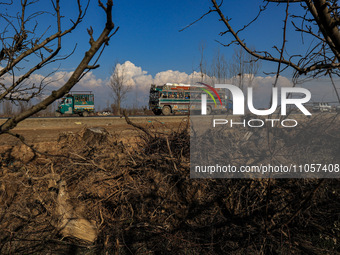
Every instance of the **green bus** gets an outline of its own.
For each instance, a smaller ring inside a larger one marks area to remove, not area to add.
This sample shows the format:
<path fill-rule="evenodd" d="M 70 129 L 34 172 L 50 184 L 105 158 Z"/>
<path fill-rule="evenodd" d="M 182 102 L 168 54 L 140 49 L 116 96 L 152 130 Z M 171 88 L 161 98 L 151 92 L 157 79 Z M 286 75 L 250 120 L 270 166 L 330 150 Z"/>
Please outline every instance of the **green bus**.
<path fill-rule="evenodd" d="M 201 111 L 201 94 L 208 94 L 207 107 L 207 114 L 219 114 L 227 111 L 228 104 L 226 95 L 225 90 L 219 89 L 215 89 L 210 86 L 205 84 L 195 85 L 181 84 L 168 83 L 159 86 L 151 85 L 149 99 L 149 109 L 152 110 L 155 115 L 161 115 L 159 114 L 168 115 L 173 114 L 178 112 L 181 113 L 193 112 L 197 111 L 197 112 Z"/>
<path fill-rule="evenodd" d="M 58 117 L 65 114 L 77 114 L 86 117 L 90 115 L 88 114 L 94 113 L 95 109 L 94 108 L 94 95 L 90 92 L 75 92 L 68 94 L 63 98 L 62 99 L 55 114 Z"/>

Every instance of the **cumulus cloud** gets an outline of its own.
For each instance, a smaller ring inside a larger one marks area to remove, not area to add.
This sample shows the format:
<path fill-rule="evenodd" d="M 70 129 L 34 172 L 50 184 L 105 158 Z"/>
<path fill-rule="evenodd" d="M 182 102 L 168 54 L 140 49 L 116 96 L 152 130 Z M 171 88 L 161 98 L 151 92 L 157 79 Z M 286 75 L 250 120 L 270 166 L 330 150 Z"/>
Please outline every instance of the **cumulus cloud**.
<path fill-rule="evenodd" d="M 100 88 L 104 86 L 104 83 L 102 79 L 98 79 L 92 72 L 89 72 L 82 78 L 78 84 L 79 84 L 79 86 L 90 89 L 95 89 Z"/>
<path fill-rule="evenodd" d="M 31 75 L 30 80 L 40 81 L 44 79 L 44 83 L 48 83 L 49 87 L 53 89 L 57 89 L 63 86 L 69 79 L 73 73 L 73 71 L 68 72 L 64 71 L 58 71 L 60 72 L 56 72 L 51 75 L 47 77 L 38 74 L 36 75 Z M 94 72 L 88 72 L 75 86 L 75 88 L 80 87 L 83 89 L 94 89 L 102 87 L 104 83 L 102 79 L 96 78 L 96 76 L 92 73 Z"/>
<path fill-rule="evenodd" d="M 118 64 L 117 67 L 118 68 L 124 72 L 124 75 L 126 80 L 126 84 L 134 89 L 140 90 L 150 86 L 153 80 L 152 75 L 148 74 L 147 71 L 143 71 L 142 68 L 135 65 L 131 62 L 127 61 L 122 64 Z"/>
<path fill-rule="evenodd" d="M 201 74 L 197 72 L 194 72 L 190 74 L 183 72 L 171 70 L 163 71 L 157 73 L 154 77 L 146 71 L 129 61 L 127 61 L 122 64 L 118 64 L 117 67 L 124 72 L 125 79 L 128 86 L 131 86 L 131 91 L 126 101 L 126 105 L 146 106 L 148 102 L 149 90 L 151 84 L 155 84 L 159 85 L 167 83 L 175 83 L 194 84 L 202 79 Z M 209 82 L 211 78 L 204 74 L 204 81 Z M 106 84 L 110 82 L 110 77 L 106 82 Z"/>
<path fill-rule="evenodd" d="M 132 88 L 123 106 L 147 106 L 149 90 L 151 84 L 164 84 L 169 82 L 174 83 L 194 84 L 202 79 L 201 73 L 197 72 L 187 73 L 174 70 L 161 71 L 153 76 L 141 67 L 136 65 L 130 61 L 127 61 L 117 66 L 124 70 L 126 80 L 128 85 Z M 93 72 L 88 72 L 73 89 L 75 91 L 91 91 L 95 94 L 97 109 L 99 105 L 102 108 L 113 102 L 112 93 L 108 87 L 110 77 L 102 79 L 97 77 Z M 249 80 L 252 79 L 252 86 L 254 89 L 254 102 L 256 107 L 265 107 L 269 105 L 272 92 L 272 88 L 275 81 L 275 76 L 258 76 L 254 77 L 250 74 L 243 74 L 243 80 L 245 85 L 249 84 Z M 72 74 L 72 71 L 58 71 L 47 77 L 40 74 L 32 74 L 27 84 L 38 83 L 43 81 L 48 83 L 47 94 L 65 84 Z M 327 94 L 333 95 L 331 86 L 325 86 L 323 82 L 320 90 L 320 84 L 315 81 L 308 85 L 314 91 L 319 91 L 320 96 Z M 292 86 L 292 82 L 286 77 L 280 76 L 278 80 L 277 87 L 287 87 Z M 239 77 L 236 76 L 222 82 L 238 85 Z M 211 84 L 218 81 L 212 77 L 204 75 L 204 82 Z M 11 77 L 4 77 L 3 82 L 11 82 Z M 313 101 L 318 101 L 317 96 Z"/>
<path fill-rule="evenodd" d="M 121 72 L 123 72 L 124 77 L 126 85 L 131 87 L 129 94 L 122 106 L 134 106 L 138 107 L 146 105 L 148 98 L 148 94 L 150 86 L 153 82 L 153 77 L 146 71 L 129 61 L 127 61 L 122 64 L 117 64 L 116 68 Z M 113 103 L 112 97 L 112 93 L 110 90 L 107 95 L 110 95 L 107 100 L 111 101 Z M 105 82 L 105 87 L 107 88 L 111 78 L 110 76 Z"/>
<path fill-rule="evenodd" d="M 156 74 L 154 80 L 156 84 L 164 84 L 168 82 L 179 83 L 188 83 L 189 77 L 190 76 L 186 73 L 177 71 L 170 70 L 166 70 L 168 71 L 163 71 Z"/>

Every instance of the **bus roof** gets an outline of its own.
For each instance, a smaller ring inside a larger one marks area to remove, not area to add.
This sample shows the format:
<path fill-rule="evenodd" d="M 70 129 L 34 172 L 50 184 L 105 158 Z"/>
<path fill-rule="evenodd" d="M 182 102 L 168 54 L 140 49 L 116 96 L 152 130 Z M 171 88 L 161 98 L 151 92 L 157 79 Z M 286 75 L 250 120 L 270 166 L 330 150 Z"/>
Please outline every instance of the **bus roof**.
<path fill-rule="evenodd" d="M 166 83 L 162 85 L 158 85 L 152 84 L 151 86 L 151 90 L 188 90 L 198 88 L 204 88 L 208 87 L 202 84 L 192 84 L 174 83 Z M 216 91 L 220 91 L 222 89 L 220 88 L 215 88 L 215 85 L 209 85 L 212 87 L 216 89 Z"/>

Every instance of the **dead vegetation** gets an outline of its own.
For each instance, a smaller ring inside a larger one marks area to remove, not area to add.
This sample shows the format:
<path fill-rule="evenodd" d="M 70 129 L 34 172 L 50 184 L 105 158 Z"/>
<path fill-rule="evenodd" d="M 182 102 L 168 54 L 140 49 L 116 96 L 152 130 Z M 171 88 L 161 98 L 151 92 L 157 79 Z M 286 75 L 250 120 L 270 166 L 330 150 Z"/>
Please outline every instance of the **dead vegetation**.
<path fill-rule="evenodd" d="M 191 154 L 191 162 L 195 162 L 195 165 L 223 165 L 224 162 L 228 162 L 237 167 L 244 166 L 257 166 L 262 165 L 281 166 L 303 166 L 306 164 L 319 164 L 323 166 L 331 164 L 339 164 L 340 146 L 340 120 L 339 115 L 326 116 L 320 115 L 315 115 L 317 116 L 306 120 L 300 120 L 298 126 L 294 128 L 289 128 L 273 127 L 267 122 L 263 128 L 257 128 L 241 127 L 231 128 L 225 124 L 215 128 L 196 128 L 195 125 L 200 124 L 200 120 L 193 124 L 194 136 L 196 138 L 191 140 L 192 149 Z M 329 172 L 321 171 L 317 172 L 311 170 L 307 172 L 299 172 L 300 168 L 296 168 L 297 172 L 293 174 L 288 173 L 274 176 L 274 173 L 264 175 L 261 173 L 249 173 L 247 177 L 254 178 L 267 178 L 271 177 L 284 178 L 320 178 L 322 177 L 335 178 L 339 175 L 339 170 Z M 240 178 L 240 173 L 228 173 L 227 178 L 231 177 Z"/>
<path fill-rule="evenodd" d="M 0 167 L 0 254 L 7 254 L 105 254 L 187 254 L 323 254 L 339 252 L 340 221 L 339 216 L 339 179 L 189 179 L 190 139 L 188 122 L 184 121 L 178 129 L 154 132 L 150 128 L 129 122 L 140 131 L 136 146 L 130 146 L 102 129 L 85 129 L 78 133 L 62 133 L 56 146 L 59 156 L 55 157 L 39 154 L 33 155 L 23 163 L 11 149 L 2 153 Z M 287 134 L 286 143 L 298 143 L 298 137 L 312 135 L 308 132 Z M 318 137 L 324 141 L 321 148 L 327 148 L 327 143 L 334 143 L 339 135 L 331 141 L 329 135 L 335 134 L 325 132 L 325 137 Z M 236 133 L 229 139 L 237 139 L 240 134 Z M 255 141 L 249 140 L 249 151 Z M 240 144 L 236 143 L 233 148 L 237 151 Z"/>

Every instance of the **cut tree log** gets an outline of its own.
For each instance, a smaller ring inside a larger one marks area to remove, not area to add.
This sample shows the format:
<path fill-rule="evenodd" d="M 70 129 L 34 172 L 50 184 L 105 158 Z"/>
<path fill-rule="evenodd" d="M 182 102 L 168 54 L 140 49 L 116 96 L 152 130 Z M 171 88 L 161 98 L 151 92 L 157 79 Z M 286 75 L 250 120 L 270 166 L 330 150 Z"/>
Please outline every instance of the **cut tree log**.
<path fill-rule="evenodd" d="M 86 242 L 93 243 L 97 236 L 98 231 L 96 226 L 95 221 L 90 221 L 82 217 L 75 211 L 73 206 L 70 203 L 65 181 L 60 181 L 58 187 L 59 185 L 59 190 L 57 200 L 58 205 L 57 206 L 57 210 L 59 217 L 58 225 L 58 229 L 60 229 L 60 233 L 65 237 L 71 237 L 76 238 L 82 240 Z"/>

